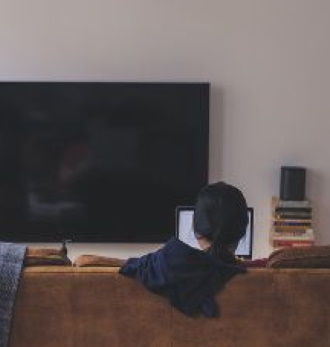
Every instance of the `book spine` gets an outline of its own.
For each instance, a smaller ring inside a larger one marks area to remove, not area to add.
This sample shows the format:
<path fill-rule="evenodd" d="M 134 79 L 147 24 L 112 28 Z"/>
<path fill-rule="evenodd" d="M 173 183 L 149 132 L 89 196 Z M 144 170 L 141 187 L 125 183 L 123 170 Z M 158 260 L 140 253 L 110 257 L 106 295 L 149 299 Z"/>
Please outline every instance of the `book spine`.
<path fill-rule="evenodd" d="M 285 236 L 279 235 L 281 236 L 273 235 L 273 240 L 280 241 L 315 241 L 314 235 L 310 235 L 306 234 L 304 235 L 293 236 L 291 235 Z"/>
<path fill-rule="evenodd" d="M 297 208 L 289 207 L 291 208 L 283 207 L 275 207 L 275 213 L 309 213 L 313 212 L 311 207 Z"/>
<path fill-rule="evenodd" d="M 294 218 L 301 219 L 312 218 L 312 212 L 301 212 L 283 211 L 281 212 L 275 212 L 274 215 L 280 218 L 289 218 L 296 219 Z"/>
<path fill-rule="evenodd" d="M 295 201 L 291 200 L 292 201 L 286 200 L 281 200 L 277 197 L 273 196 L 272 199 L 272 205 L 273 207 L 294 208 L 307 208 L 305 207 L 311 208 L 312 205 L 310 200 Z"/>
<path fill-rule="evenodd" d="M 273 231 L 277 232 L 281 232 L 295 231 L 302 231 L 307 232 L 313 229 L 309 226 L 273 226 Z"/>
<path fill-rule="evenodd" d="M 302 208 L 311 207 L 311 202 L 307 200 L 301 201 L 290 201 L 278 200 L 277 205 L 278 207 L 291 208 Z"/>
<path fill-rule="evenodd" d="M 305 230 L 296 230 L 282 231 L 284 230 L 278 231 L 274 230 L 272 233 L 272 237 L 276 238 L 287 237 L 304 237 L 309 234 L 309 231 Z"/>
<path fill-rule="evenodd" d="M 273 246 L 276 247 L 288 247 L 305 246 L 311 246 L 315 244 L 315 242 L 311 240 L 273 240 Z"/>
<path fill-rule="evenodd" d="M 292 226 L 293 227 L 311 227 L 312 225 L 312 224 L 311 220 L 307 220 L 303 221 L 299 220 L 274 220 L 273 223 L 274 226 L 279 226 L 288 227 Z"/>
<path fill-rule="evenodd" d="M 290 215 L 284 214 L 275 214 L 274 217 L 275 219 L 282 220 L 311 220 L 312 218 L 313 217 L 309 214 L 310 215 L 298 215 L 294 214 Z"/>

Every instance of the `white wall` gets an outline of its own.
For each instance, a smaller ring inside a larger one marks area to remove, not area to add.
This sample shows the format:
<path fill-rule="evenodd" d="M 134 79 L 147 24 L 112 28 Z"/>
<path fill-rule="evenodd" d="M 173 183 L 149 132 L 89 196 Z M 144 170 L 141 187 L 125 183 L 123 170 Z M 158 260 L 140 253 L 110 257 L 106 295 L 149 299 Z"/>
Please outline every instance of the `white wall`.
<path fill-rule="evenodd" d="M 330 243 L 330 162 L 328 158 L 328 133 L 330 129 L 330 20 L 330 2 L 326 0 L 152 0 L 127 1 L 123 0 L 59 0 L 55 1 L 35 0 L 0 0 L 0 80 L 182 81 L 210 81 L 212 85 L 211 106 L 210 181 L 223 179 L 242 188 L 251 206 L 255 208 L 255 224 L 256 238 L 255 257 L 267 255 L 270 251 L 268 238 L 271 196 L 279 192 L 279 169 L 281 165 L 302 165 L 308 168 L 307 193 L 315 204 L 316 230 L 319 244 Z M 73 248 L 73 252 L 96 252 L 104 254 L 133 255 L 155 248 L 155 245 L 125 246 L 103 245 L 96 248 L 86 245 Z"/>

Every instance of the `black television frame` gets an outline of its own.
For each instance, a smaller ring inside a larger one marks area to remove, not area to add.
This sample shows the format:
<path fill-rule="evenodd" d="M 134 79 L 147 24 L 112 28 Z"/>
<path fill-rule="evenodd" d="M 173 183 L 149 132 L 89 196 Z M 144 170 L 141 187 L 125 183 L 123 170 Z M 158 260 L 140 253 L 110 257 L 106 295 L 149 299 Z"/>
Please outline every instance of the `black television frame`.
<path fill-rule="evenodd" d="M 204 88 L 204 93 L 207 93 L 208 100 L 203 101 L 207 101 L 207 105 L 204 105 L 207 117 L 204 121 L 204 127 L 203 131 L 204 135 L 203 143 L 200 149 L 204 156 L 203 161 L 203 178 L 200 185 L 202 186 L 206 184 L 208 180 L 209 152 L 209 111 L 210 83 L 206 82 L 85 82 L 51 81 L 47 82 L 41 81 L 11 81 L 7 82 L 0 82 L 0 90 L 5 84 L 13 86 L 16 85 L 46 85 L 44 86 L 54 85 L 58 86 L 65 85 L 93 85 L 97 86 L 110 85 L 123 86 L 127 85 L 142 86 L 148 85 L 149 86 L 186 86 L 197 85 Z M 22 232 L 11 230 L 9 225 L 5 232 L 5 237 L 1 237 L 2 232 L 0 230 L 0 238 L 3 240 L 13 242 L 57 242 L 63 239 L 67 238 L 71 239 L 75 242 L 107 242 L 152 243 L 165 241 L 165 239 L 137 239 L 125 240 L 120 237 L 116 238 L 110 237 L 112 238 L 102 237 L 94 238 L 89 235 L 84 235 L 79 237 L 63 232 L 54 231 L 47 235 L 43 232 L 37 230 L 32 234 L 27 235 Z M 168 235 L 169 237 L 173 231 L 173 230 L 169 230 Z M 196 188 L 196 195 L 198 191 Z M 175 220 L 173 224 L 175 227 Z"/>

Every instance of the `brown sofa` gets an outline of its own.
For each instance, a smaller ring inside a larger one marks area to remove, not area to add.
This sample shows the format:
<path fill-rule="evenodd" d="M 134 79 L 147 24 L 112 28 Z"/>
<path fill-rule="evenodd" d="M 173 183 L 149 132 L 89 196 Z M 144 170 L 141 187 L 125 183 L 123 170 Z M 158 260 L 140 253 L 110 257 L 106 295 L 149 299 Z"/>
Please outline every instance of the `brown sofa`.
<path fill-rule="evenodd" d="M 330 269 L 253 269 L 246 274 L 235 277 L 218 296 L 219 303 L 221 307 L 221 318 L 211 319 L 202 317 L 194 318 L 186 317 L 170 306 L 167 300 L 149 292 L 134 280 L 119 275 L 116 268 L 82 268 L 54 266 L 50 267 L 32 267 L 24 270 L 18 293 L 13 320 L 10 347 L 150 347 L 184 346 L 195 347 L 242 347 L 295 346 L 330 347 Z"/>

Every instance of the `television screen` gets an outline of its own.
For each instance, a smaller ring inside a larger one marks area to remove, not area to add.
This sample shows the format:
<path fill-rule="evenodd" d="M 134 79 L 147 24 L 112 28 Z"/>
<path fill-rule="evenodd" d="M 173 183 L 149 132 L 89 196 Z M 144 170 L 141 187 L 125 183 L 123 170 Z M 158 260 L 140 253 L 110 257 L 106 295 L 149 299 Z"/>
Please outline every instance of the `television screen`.
<path fill-rule="evenodd" d="M 175 210 L 178 205 L 193 205 L 198 190 L 207 183 L 208 163 L 209 83 L 125 83 L 91 82 L 0 82 L 0 240 L 15 242 L 57 242 L 66 237 L 78 242 L 163 242 L 175 233 Z"/>

